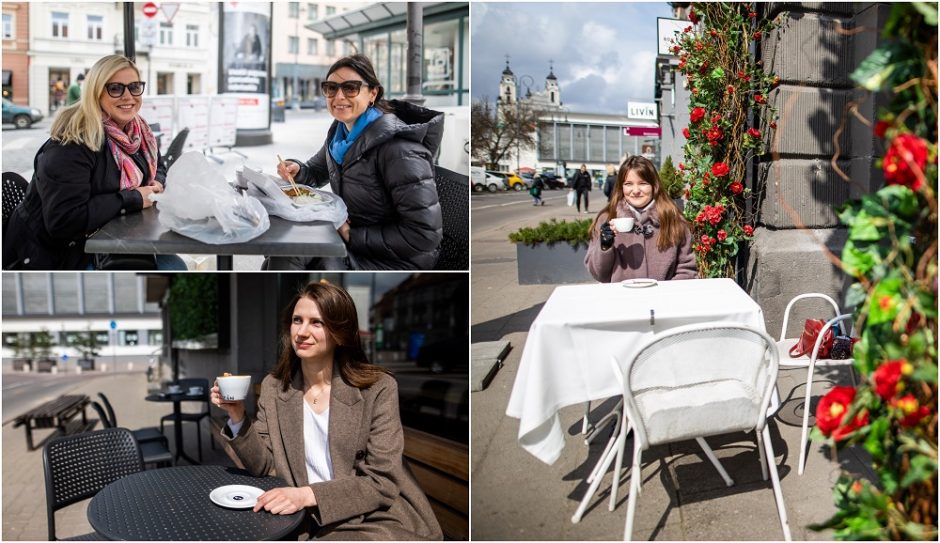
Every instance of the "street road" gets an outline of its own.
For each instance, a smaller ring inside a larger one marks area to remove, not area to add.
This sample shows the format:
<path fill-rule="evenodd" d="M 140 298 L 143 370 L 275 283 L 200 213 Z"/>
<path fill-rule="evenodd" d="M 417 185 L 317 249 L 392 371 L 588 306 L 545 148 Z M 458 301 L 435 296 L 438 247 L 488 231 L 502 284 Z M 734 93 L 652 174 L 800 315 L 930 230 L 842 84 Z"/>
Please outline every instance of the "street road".
<path fill-rule="evenodd" d="M 4 373 L 2 381 L 2 423 L 6 424 L 17 416 L 30 409 L 78 387 L 84 381 L 112 375 L 112 373 L 102 374 L 90 372 L 79 375 L 74 374 L 26 373 Z"/>
<path fill-rule="evenodd" d="M 50 119 L 46 118 L 27 129 L 16 129 L 9 125 L 3 125 L 2 136 L 2 162 L 4 171 L 12 171 L 20 174 L 29 181 L 33 173 L 33 160 L 38 149 L 49 138 Z"/>

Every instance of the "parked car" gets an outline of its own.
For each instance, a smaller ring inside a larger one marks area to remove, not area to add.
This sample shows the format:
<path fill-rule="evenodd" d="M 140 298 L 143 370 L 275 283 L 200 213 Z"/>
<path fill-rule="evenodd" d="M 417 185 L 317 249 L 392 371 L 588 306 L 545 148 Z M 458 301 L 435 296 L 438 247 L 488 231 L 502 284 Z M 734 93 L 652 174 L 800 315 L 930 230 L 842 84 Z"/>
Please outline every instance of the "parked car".
<path fill-rule="evenodd" d="M 2 123 L 6 124 L 10 123 L 14 124 L 17 128 L 29 128 L 32 124 L 40 121 L 43 117 L 42 113 L 39 109 L 18 105 L 3 97 L 2 102 Z"/>
<path fill-rule="evenodd" d="M 541 178 L 546 189 L 562 189 L 566 188 L 567 184 L 565 180 L 555 174 L 551 173 L 545 173 L 541 174 L 536 174 Z"/>
<path fill-rule="evenodd" d="M 517 175 L 511 172 L 487 171 L 487 173 L 498 177 L 502 179 L 505 187 L 517 191 L 525 190 L 526 186 L 525 182 Z"/>
<path fill-rule="evenodd" d="M 503 180 L 500 178 L 491 174 L 480 167 L 472 166 L 471 169 L 471 180 L 474 192 L 480 192 L 487 190 L 490 192 L 495 192 L 505 187 Z"/>

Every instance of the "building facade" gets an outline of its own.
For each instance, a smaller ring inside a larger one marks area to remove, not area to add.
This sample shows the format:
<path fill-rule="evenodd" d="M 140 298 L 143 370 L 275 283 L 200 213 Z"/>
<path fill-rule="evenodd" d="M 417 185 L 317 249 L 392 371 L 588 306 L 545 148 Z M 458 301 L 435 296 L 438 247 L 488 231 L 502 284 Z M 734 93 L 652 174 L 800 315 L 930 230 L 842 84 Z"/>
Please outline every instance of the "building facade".
<path fill-rule="evenodd" d="M 17 104 L 25 106 L 29 105 L 29 5 L 24 2 L 3 2 L 2 10 L 2 97 L 8 99 Z"/>

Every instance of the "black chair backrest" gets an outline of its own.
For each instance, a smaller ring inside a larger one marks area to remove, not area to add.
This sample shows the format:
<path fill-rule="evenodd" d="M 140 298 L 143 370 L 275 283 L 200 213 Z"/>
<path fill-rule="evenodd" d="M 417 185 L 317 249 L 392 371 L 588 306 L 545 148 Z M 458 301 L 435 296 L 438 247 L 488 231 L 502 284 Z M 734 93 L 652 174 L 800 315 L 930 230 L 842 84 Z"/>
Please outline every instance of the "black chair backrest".
<path fill-rule="evenodd" d="M 470 188 L 469 177 L 438 166 L 435 166 L 435 179 L 443 220 L 443 237 L 440 247 L 439 257 L 435 269 L 442 270 L 469 270 L 469 194 Z"/>
<path fill-rule="evenodd" d="M 2 172 L 2 179 L 3 183 L 2 192 L 2 228 L 5 233 L 6 226 L 16 207 L 25 197 L 28 184 L 27 180 L 17 173 L 13 172 Z"/>
<path fill-rule="evenodd" d="M 116 426 L 110 419 L 105 412 L 103 408 L 99 403 L 95 401 L 91 401 L 90 403 L 92 407 L 97 413 L 101 420 L 103 428 L 112 428 Z"/>
<path fill-rule="evenodd" d="M 188 389 L 191 387 L 201 387 L 205 396 L 207 405 L 207 411 L 209 411 L 209 392 L 211 387 L 207 378 L 181 378 L 176 382 L 181 386 L 184 393 L 188 393 Z"/>
<path fill-rule="evenodd" d="M 109 419 L 110 425 L 109 427 L 114 427 L 118 426 L 116 419 L 115 413 L 113 409 L 112 405 L 108 399 L 103 393 L 99 392 L 97 395 L 102 401 L 104 408 L 107 413 L 107 418 Z"/>
<path fill-rule="evenodd" d="M 183 148 L 189 132 L 189 127 L 181 129 L 171 142 L 167 149 L 166 155 L 165 156 L 166 168 L 169 169 L 182 153 Z"/>
<path fill-rule="evenodd" d="M 110 428 L 99 431 L 58 437 L 47 442 L 43 449 L 43 459 L 49 540 L 55 540 L 55 528 L 54 513 L 61 508 L 93 496 L 107 485 L 126 476 L 143 470 L 143 461 L 136 441 L 131 432 L 123 428 Z"/>

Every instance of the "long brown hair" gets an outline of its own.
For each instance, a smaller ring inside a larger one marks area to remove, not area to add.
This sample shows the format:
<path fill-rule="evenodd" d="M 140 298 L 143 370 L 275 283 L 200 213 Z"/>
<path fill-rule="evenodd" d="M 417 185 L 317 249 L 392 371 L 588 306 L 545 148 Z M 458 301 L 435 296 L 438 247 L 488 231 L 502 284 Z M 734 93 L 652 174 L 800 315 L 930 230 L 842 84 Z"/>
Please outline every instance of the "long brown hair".
<path fill-rule="evenodd" d="M 613 189 L 609 203 L 595 218 L 591 226 L 592 238 L 596 234 L 601 215 L 606 214 L 608 220 L 617 216 L 617 210 L 620 203 L 623 199 L 623 185 L 628 174 L 632 171 L 636 172 L 638 176 L 652 186 L 656 212 L 660 223 L 657 245 L 658 249 L 662 251 L 679 245 L 684 241 L 688 228 L 676 205 L 663 187 L 657 171 L 653 163 L 648 159 L 638 154 L 626 159 L 620 167 L 617 177 L 617 184 Z"/>
<path fill-rule="evenodd" d="M 291 336 L 291 323 L 296 304 L 304 297 L 316 302 L 326 329 L 336 344 L 334 355 L 334 362 L 338 367 L 345 383 L 356 388 L 365 388 L 375 383 L 388 370 L 370 363 L 362 347 L 355 304 L 345 289 L 327 283 L 311 282 L 300 289 L 285 309 L 281 316 L 280 349 L 278 362 L 271 374 L 281 381 L 283 389 L 287 390 L 295 372 L 300 371 L 301 361 L 294 351 Z"/>

